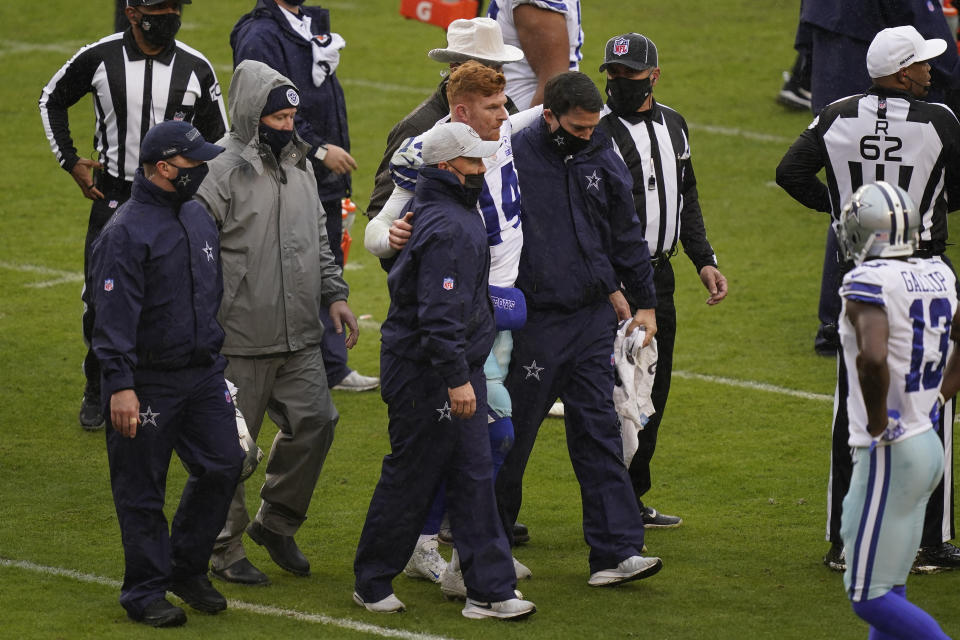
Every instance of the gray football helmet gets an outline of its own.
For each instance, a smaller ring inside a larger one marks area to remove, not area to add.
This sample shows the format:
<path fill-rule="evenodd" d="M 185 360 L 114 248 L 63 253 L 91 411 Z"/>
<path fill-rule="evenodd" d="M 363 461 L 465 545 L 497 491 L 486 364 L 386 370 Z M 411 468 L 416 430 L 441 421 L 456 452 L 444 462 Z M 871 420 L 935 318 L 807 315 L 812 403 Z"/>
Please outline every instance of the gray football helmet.
<path fill-rule="evenodd" d="M 917 249 L 919 238 L 920 216 L 910 196 L 901 188 L 882 181 L 862 185 L 842 208 L 839 220 L 833 222 L 843 259 L 859 264 L 869 257 L 899 257 L 912 255 Z"/>

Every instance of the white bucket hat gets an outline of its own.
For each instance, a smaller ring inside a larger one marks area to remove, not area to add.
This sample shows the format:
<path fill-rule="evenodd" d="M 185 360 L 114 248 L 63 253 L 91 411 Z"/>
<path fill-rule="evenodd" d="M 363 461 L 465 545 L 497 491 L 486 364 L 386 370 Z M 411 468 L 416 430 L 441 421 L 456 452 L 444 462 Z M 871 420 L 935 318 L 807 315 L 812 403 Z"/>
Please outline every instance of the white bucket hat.
<path fill-rule="evenodd" d="M 484 64 L 497 65 L 518 61 L 524 58 L 522 50 L 511 45 L 504 44 L 500 27 L 495 20 L 484 17 L 469 19 L 457 19 L 450 24 L 447 33 L 447 49 L 434 49 L 428 52 L 428 56 L 435 61 L 447 63 L 465 62 L 469 60 L 475 60 Z"/>
<path fill-rule="evenodd" d="M 912 64 L 937 57 L 945 51 L 947 46 L 943 39 L 926 39 L 912 26 L 899 26 L 881 30 L 874 38 L 869 47 L 866 59 L 868 71 L 871 78 L 880 78 L 891 75 Z"/>
<path fill-rule="evenodd" d="M 449 122 L 436 125 L 423 135 L 422 142 L 422 157 L 424 164 L 431 165 L 443 161 L 449 161 L 458 157 L 483 158 L 496 154 L 500 147 L 500 141 L 484 141 L 468 124 L 457 122 Z"/>

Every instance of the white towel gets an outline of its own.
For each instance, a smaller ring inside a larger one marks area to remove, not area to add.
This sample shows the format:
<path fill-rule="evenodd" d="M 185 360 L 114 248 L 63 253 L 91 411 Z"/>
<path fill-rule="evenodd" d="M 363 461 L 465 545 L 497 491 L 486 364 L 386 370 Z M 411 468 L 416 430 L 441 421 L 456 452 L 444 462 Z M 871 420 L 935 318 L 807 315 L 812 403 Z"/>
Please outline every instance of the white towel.
<path fill-rule="evenodd" d="M 638 448 L 638 434 L 655 412 L 651 398 L 651 394 L 657 363 L 657 347 L 655 338 L 643 349 L 642 344 L 645 337 L 645 330 L 641 328 L 636 330 L 630 335 L 626 335 L 626 329 L 632 320 L 628 319 L 620 323 L 614 345 L 614 362 L 621 384 L 614 386 L 613 397 L 615 408 L 620 418 L 624 462 L 628 468 Z"/>
<path fill-rule="evenodd" d="M 305 39 L 313 43 L 312 50 L 313 58 L 312 79 L 316 87 L 320 87 L 329 75 L 335 72 L 338 65 L 340 56 L 339 51 L 345 47 L 345 40 L 337 33 L 314 35 L 311 30 L 312 18 L 304 13 L 294 14 L 284 8 L 283 13 L 292 29 Z"/>
<path fill-rule="evenodd" d="M 316 87 L 320 87 L 329 75 L 333 74 L 336 70 L 340 59 L 340 50 L 345 47 L 345 41 L 338 33 L 332 33 L 328 35 L 317 35 L 312 38 L 313 47 L 312 48 L 314 64 L 312 70 L 312 78 Z"/>

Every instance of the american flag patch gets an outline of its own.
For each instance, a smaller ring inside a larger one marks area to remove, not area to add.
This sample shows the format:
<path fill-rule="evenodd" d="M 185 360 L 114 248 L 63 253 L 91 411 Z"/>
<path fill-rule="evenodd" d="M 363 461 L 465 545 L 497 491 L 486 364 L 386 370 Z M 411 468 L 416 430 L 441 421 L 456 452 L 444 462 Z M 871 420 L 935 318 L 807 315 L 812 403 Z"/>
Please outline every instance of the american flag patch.
<path fill-rule="evenodd" d="M 454 279 L 446 276 L 443 280 L 443 285 L 442 285 L 445 290 L 452 290 L 455 284 Z"/>
<path fill-rule="evenodd" d="M 104 282 L 104 290 L 108 292 L 113 290 L 114 286 L 114 280 L 112 279 L 105 279 Z"/>

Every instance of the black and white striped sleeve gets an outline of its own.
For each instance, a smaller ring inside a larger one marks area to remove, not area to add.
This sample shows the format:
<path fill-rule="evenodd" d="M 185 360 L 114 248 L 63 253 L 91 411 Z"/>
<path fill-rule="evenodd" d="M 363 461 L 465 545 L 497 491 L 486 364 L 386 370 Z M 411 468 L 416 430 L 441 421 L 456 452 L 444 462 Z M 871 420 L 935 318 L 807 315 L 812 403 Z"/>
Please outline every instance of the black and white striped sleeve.
<path fill-rule="evenodd" d="M 43 126 L 52 150 L 62 168 L 68 172 L 72 171 L 78 159 L 77 151 L 69 129 L 68 109 L 91 91 L 93 74 L 102 62 L 95 49 L 96 45 L 90 45 L 77 52 L 51 79 L 43 89 L 39 101 L 39 108 Z"/>
<path fill-rule="evenodd" d="M 806 129 L 791 146 L 778 165 L 776 172 L 776 183 L 793 198 L 808 208 L 822 212 L 832 212 L 828 187 L 817 178 L 817 173 L 824 167 L 825 162 L 816 128 L 817 119 L 812 126 Z"/>
<path fill-rule="evenodd" d="M 686 122 L 681 117 L 681 126 L 686 142 L 682 158 L 679 163 L 681 172 L 679 189 L 682 196 L 682 207 L 680 211 L 679 239 L 683 247 L 684 251 L 693 263 L 698 273 L 704 266 L 718 266 L 715 253 L 707 237 L 698 195 L 697 183 L 693 168 L 689 143 L 689 132 Z"/>

